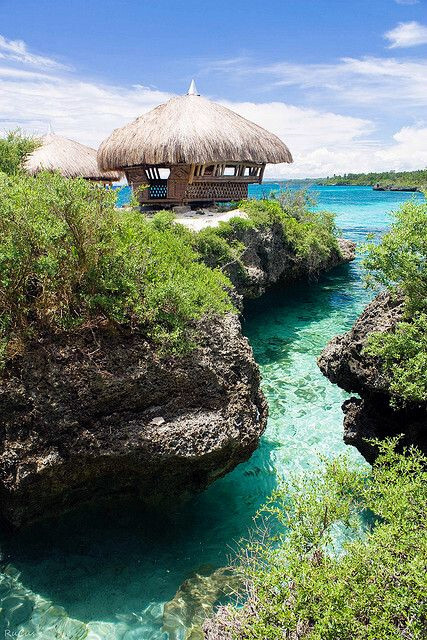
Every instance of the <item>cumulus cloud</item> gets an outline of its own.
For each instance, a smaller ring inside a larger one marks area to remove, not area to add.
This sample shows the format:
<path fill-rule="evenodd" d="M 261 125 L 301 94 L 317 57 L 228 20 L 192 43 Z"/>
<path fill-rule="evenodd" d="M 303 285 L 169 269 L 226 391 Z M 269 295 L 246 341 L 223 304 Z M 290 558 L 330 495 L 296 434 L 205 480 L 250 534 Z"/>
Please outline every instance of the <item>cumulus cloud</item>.
<path fill-rule="evenodd" d="M 269 166 L 266 175 L 272 177 L 319 177 L 343 172 L 388 169 L 407 169 L 418 168 L 427 164 L 427 130 L 424 125 L 402 127 L 388 144 L 380 143 L 372 138 L 376 128 L 369 119 L 349 116 L 324 109 L 304 108 L 280 101 L 256 103 L 222 101 L 225 105 L 277 134 L 287 143 L 294 156 L 295 164 Z M 16 60 L 7 59 L 0 67 L 0 130 L 5 131 L 18 126 L 31 133 L 45 134 L 50 122 L 55 132 L 95 147 L 113 130 L 170 98 L 171 94 L 139 85 L 128 87 L 85 81 L 73 73 L 64 73 L 60 66 L 45 64 L 43 68 L 28 69 L 29 62 L 22 60 L 20 65 L 28 68 L 17 68 Z M 316 73 L 320 70 L 325 84 L 342 83 L 350 74 L 369 77 L 379 74 L 393 82 L 393 95 L 396 95 L 396 73 L 414 85 L 412 97 L 426 105 L 426 68 L 417 62 L 381 61 L 366 58 L 362 60 L 348 59 L 340 63 L 341 69 L 338 76 L 328 65 L 314 65 L 316 70 L 309 68 L 303 82 L 316 83 Z M 281 81 L 295 81 L 300 69 L 308 66 L 289 65 L 276 70 Z M 23 42 L 20 50 L 28 51 Z M 399 95 L 404 91 L 399 82 Z"/>
<path fill-rule="evenodd" d="M 402 128 L 393 135 L 393 140 L 390 144 L 370 143 L 355 140 L 354 144 L 337 146 L 327 145 L 294 153 L 294 165 L 285 165 L 269 166 L 267 176 L 274 177 L 321 177 L 344 173 L 392 170 L 413 170 L 427 167 L 427 128 L 420 126 Z"/>
<path fill-rule="evenodd" d="M 411 47 L 421 45 L 427 43 L 427 26 L 421 24 L 415 21 L 409 22 L 401 22 L 393 29 L 385 33 L 384 36 L 389 42 L 389 49 Z"/>
<path fill-rule="evenodd" d="M 143 86 L 121 87 L 91 83 L 68 77 L 45 74 L 37 74 L 19 71 L 15 73 L 0 67 L 0 127 L 5 130 L 19 126 L 27 131 L 42 134 L 46 133 L 49 122 L 56 132 L 95 147 L 113 130 L 171 97 L 168 93 L 157 91 Z M 223 101 L 225 105 L 279 135 L 300 158 L 314 149 L 325 146 L 331 149 L 343 148 L 370 134 L 374 127 L 368 120 L 293 106 L 282 102 L 260 103 L 238 103 Z M 304 175 L 306 170 L 303 163 L 296 168 L 297 175 Z"/>

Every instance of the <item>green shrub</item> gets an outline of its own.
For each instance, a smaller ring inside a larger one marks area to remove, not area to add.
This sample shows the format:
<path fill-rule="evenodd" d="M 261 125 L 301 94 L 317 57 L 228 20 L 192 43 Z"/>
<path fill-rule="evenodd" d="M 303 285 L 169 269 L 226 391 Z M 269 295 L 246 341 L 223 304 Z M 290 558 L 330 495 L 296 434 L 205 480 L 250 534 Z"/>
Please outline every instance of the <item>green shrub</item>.
<path fill-rule="evenodd" d="M 166 224 L 165 217 L 158 215 L 152 223 L 135 210 L 119 211 L 115 209 L 115 193 L 82 180 L 67 180 L 57 175 L 45 173 L 34 178 L 23 175 L 8 176 L 0 173 L 0 270 L 1 340 L 10 342 L 34 334 L 44 329 L 69 330 L 100 317 L 115 323 L 143 326 L 150 338 L 179 350 L 190 343 L 192 321 L 210 313 L 222 313 L 232 308 L 225 289 L 231 285 L 225 276 L 203 264 L 192 247 L 192 235 L 181 226 Z"/>
<path fill-rule="evenodd" d="M 21 134 L 19 130 L 15 130 L 8 133 L 5 138 L 0 138 L 0 172 L 3 172 L 9 175 L 13 175 L 20 172 L 22 163 L 26 156 L 36 149 L 39 145 L 39 141 L 33 138 L 29 138 Z"/>
<path fill-rule="evenodd" d="M 393 404 L 409 400 L 417 402 L 427 402 L 427 380 L 426 376 L 427 352 L 427 204 L 409 201 L 393 214 L 394 220 L 389 232 L 384 235 L 379 244 L 369 244 L 365 248 L 367 254 L 364 262 L 368 272 L 368 284 L 373 287 L 387 287 L 393 294 L 397 291 L 405 297 L 405 319 L 390 332 L 371 335 L 364 351 L 368 355 L 379 358 L 384 372 L 390 380 L 390 389 L 395 396 L 392 400 Z"/>
<path fill-rule="evenodd" d="M 194 246 L 208 266 L 223 267 L 230 264 L 237 264 L 243 273 L 243 263 L 245 248 L 248 241 L 247 232 L 256 229 L 270 228 L 274 225 L 280 225 L 284 238 L 295 258 L 295 262 L 304 262 L 308 272 L 316 274 L 334 250 L 338 252 L 334 215 L 327 212 L 314 212 L 309 209 L 313 201 L 303 192 L 283 192 L 283 198 L 257 200 L 253 199 L 244 200 L 239 203 L 239 209 L 245 212 L 247 217 L 236 216 L 227 221 L 221 221 L 217 227 L 205 228 L 194 236 Z"/>
<path fill-rule="evenodd" d="M 415 313 L 412 320 L 399 323 L 391 333 L 375 333 L 371 335 L 364 350 L 366 354 L 380 359 L 383 369 L 390 378 L 390 389 L 393 394 L 392 405 L 398 404 L 401 399 L 427 403 L 427 315 L 423 313 Z"/>
<path fill-rule="evenodd" d="M 13 132 L 5 142 L 8 174 L 0 173 L 0 338 L 0 361 L 22 348 L 23 341 L 44 331 L 63 331 L 104 321 L 143 328 L 147 336 L 168 349 L 181 350 L 191 346 L 193 322 L 206 314 L 222 313 L 233 308 L 227 293 L 232 284 L 221 271 L 232 265 L 244 272 L 242 258 L 245 248 L 243 237 L 248 230 L 279 222 L 298 258 L 314 262 L 325 255 L 335 243 L 332 220 L 325 215 L 302 211 L 297 219 L 286 214 L 278 201 L 245 202 L 248 219 L 237 217 L 218 226 L 195 233 L 174 222 L 173 213 L 161 210 L 150 221 L 132 208 L 119 211 L 115 209 L 116 193 L 82 180 L 67 180 L 58 175 L 45 173 L 32 178 L 19 171 L 19 162 L 13 163 L 9 158 L 22 158 L 34 143 Z"/>
<path fill-rule="evenodd" d="M 397 287 L 405 296 L 410 311 L 427 309 L 427 203 L 420 203 L 410 200 L 402 205 L 393 215 L 394 220 L 389 231 L 383 237 L 378 245 L 372 243 L 365 248 L 367 253 L 364 263 L 369 272 L 368 283 L 372 286 L 385 286 L 390 289 Z"/>
<path fill-rule="evenodd" d="M 244 249 L 242 244 L 227 240 L 224 236 L 223 228 L 206 227 L 194 235 L 193 245 L 200 255 L 205 263 L 212 267 L 223 267 L 239 258 L 239 253 Z"/>
<path fill-rule="evenodd" d="M 242 554 L 237 567 L 247 582 L 242 609 L 229 609 L 229 615 L 221 618 L 234 620 L 234 638 L 249 640 L 378 640 L 423 640 L 427 631 L 427 530 L 425 520 L 427 504 L 427 458 L 414 448 L 399 456 L 395 451 L 395 442 L 378 443 L 380 455 L 371 471 L 362 467 L 354 468 L 343 458 L 327 462 L 311 475 L 292 480 L 278 490 L 258 516 L 255 537 Z"/>
<path fill-rule="evenodd" d="M 155 228 L 160 231 L 169 230 L 171 229 L 174 222 L 176 216 L 172 211 L 168 211 L 164 210 L 165 211 L 160 211 L 155 214 L 152 219 L 152 223 Z"/>
<path fill-rule="evenodd" d="M 251 199 L 250 199 L 239 202 L 239 209 L 247 213 L 252 226 L 255 227 L 269 226 L 276 222 L 282 223 L 286 216 L 278 200 L 269 200 L 263 199 L 259 200 Z"/>
<path fill-rule="evenodd" d="M 285 190 L 276 194 L 273 200 L 250 200 L 240 202 L 239 207 L 248 214 L 249 220 L 253 227 L 271 226 L 273 224 L 282 224 L 284 236 L 295 253 L 296 258 L 306 263 L 310 272 L 317 272 L 334 251 L 339 252 L 337 240 L 337 231 L 333 214 L 325 211 L 315 212 L 309 208 L 316 202 L 304 190 L 300 191 Z"/>
<path fill-rule="evenodd" d="M 292 189 L 280 189 L 282 190 L 272 192 L 270 198 L 278 201 L 282 210 L 289 216 L 299 219 L 300 214 L 313 208 L 316 204 L 316 197 L 306 189 L 290 190 Z"/>

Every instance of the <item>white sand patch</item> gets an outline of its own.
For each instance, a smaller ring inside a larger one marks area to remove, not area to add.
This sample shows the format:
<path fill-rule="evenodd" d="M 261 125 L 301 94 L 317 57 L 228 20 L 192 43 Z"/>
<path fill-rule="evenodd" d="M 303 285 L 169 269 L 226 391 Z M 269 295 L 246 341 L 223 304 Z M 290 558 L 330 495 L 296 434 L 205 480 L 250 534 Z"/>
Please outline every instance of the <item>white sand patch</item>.
<path fill-rule="evenodd" d="M 213 212 L 205 209 L 203 214 L 193 212 L 189 212 L 185 214 L 179 215 L 175 218 L 175 222 L 181 224 L 194 231 L 199 231 L 207 227 L 217 227 L 220 222 L 226 222 L 235 217 L 248 218 L 247 214 L 239 209 L 235 209 L 227 212 Z"/>

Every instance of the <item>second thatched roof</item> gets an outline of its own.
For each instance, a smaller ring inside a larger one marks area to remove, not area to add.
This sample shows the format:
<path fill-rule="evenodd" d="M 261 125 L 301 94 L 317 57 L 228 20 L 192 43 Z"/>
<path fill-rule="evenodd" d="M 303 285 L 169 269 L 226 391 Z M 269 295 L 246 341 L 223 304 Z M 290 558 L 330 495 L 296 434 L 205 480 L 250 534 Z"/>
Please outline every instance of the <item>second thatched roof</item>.
<path fill-rule="evenodd" d="M 121 176 L 119 172 L 115 171 L 108 172 L 100 170 L 97 163 L 97 151 L 89 147 L 55 134 L 50 133 L 40 139 L 40 146 L 35 149 L 26 159 L 23 165 L 24 170 L 31 175 L 35 175 L 42 171 L 56 171 L 67 178 L 75 178 L 80 177 L 100 181 L 116 181 L 120 180 Z"/>
<path fill-rule="evenodd" d="M 288 148 L 278 137 L 223 106 L 193 93 L 182 96 L 175 97 L 138 118 L 130 124 L 115 130 L 101 145 L 98 151 L 98 163 L 101 169 L 108 170 L 146 164 L 150 165 L 201 164 L 209 162 L 222 162 L 233 161 L 259 163 L 292 163 L 292 157 Z"/>

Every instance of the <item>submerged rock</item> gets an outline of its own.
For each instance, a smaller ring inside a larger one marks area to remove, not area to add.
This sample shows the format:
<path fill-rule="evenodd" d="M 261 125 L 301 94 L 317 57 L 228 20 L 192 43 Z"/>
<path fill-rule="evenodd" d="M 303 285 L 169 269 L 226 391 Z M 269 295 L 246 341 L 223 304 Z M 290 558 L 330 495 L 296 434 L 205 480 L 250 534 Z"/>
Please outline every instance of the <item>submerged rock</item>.
<path fill-rule="evenodd" d="M 241 579 L 228 568 L 221 568 L 214 570 L 209 566 L 201 567 L 182 584 L 172 600 L 166 603 L 164 607 L 162 631 L 167 633 L 170 640 L 203 640 L 204 636 L 203 629 L 203 624 L 206 618 L 212 616 L 215 604 L 221 599 L 237 592 L 241 585 Z"/>
<path fill-rule="evenodd" d="M 382 439 L 402 434 L 401 446 L 414 444 L 427 453 L 427 404 L 406 402 L 398 408 L 390 405 L 392 395 L 388 380 L 382 371 L 379 359 L 364 355 L 363 350 L 371 333 L 392 331 L 396 324 L 403 319 L 403 299 L 385 292 L 380 294 L 367 306 L 350 331 L 343 335 L 335 337 L 325 348 L 318 360 L 318 364 L 323 374 L 346 391 L 359 394 L 359 398 L 353 397 L 343 403 L 344 419 L 344 441 L 356 447 L 368 461 L 373 462 L 377 453 L 376 448 L 365 440 L 374 438 Z"/>
<path fill-rule="evenodd" d="M 57 514 L 91 500 L 112 499 L 119 495 L 134 495 L 150 505 L 157 505 L 201 490 L 248 458 L 255 449 L 266 425 L 267 405 L 260 388 L 259 371 L 247 340 L 241 333 L 238 317 L 229 315 L 208 321 L 200 327 L 200 345 L 185 357 L 162 357 L 136 332 L 89 330 L 68 335 L 46 337 L 30 347 L 24 354 L 11 360 L 4 372 L 0 392 L 0 494 L 2 515 L 16 526 L 44 516 Z"/>

